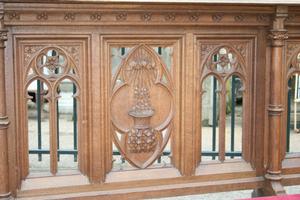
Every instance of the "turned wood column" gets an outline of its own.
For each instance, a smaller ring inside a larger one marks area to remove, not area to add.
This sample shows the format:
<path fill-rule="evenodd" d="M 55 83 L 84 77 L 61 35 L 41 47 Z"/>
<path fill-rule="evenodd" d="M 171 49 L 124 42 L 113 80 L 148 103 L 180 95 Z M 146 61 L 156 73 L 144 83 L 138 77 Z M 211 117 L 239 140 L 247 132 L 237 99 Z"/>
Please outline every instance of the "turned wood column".
<path fill-rule="evenodd" d="M 269 194 L 284 194 L 285 192 L 281 184 L 281 144 L 281 125 L 283 109 L 282 102 L 282 88 L 283 78 L 282 74 L 283 60 L 283 52 L 284 42 L 287 37 L 287 31 L 284 27 L 284 22 L 287 17 L 287 6 L 278 6 L 276 9 L 275 17 L 274 17 L 272 30 L 270 32 L 269 36 L 271 40 L 271 58 L 270 81 L 270 100 L 268 109 L 269 117 L 269 148 L 268 155 L 269 155 L 266 178 L 268 181 Z"/>
<path fill-rule="evenodd" d="M 8 198 L 10 195 L 9 189 L 8 168 L 8 163 L 7 134 L 7 130 L 9 123 L 9 122 L 6 111 L 6 105 L 5 72 L 5 58 L 4 56 L 5 42 L 7 39 L 7 32 L 4 28 L 4 7 L 3 3 L 0 3 L 0 198 Z"/>

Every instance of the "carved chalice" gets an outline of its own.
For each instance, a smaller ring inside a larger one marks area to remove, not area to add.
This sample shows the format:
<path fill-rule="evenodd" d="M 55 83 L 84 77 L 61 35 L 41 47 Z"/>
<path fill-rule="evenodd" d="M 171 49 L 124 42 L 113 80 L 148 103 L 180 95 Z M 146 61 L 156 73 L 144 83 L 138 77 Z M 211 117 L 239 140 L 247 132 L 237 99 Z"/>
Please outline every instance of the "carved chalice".
<path fill-rule="evenodd" d="M 154 151 L 157 144 L 157 131 L 150 127 L 150 120 L 152 116 L 153 116 L 155 112 L 153 108 L 151 107 L 149 98 L 150 98 L 149 94 L 149 90 L 146 88 L 140 88 L 136 87 L 134 92 L 135 104 L 132 108 L 128 113 L 134 119 L 134 125 L 128 133 L 127 142 L 127 147 L 130 153 L 148 153 Z"/>

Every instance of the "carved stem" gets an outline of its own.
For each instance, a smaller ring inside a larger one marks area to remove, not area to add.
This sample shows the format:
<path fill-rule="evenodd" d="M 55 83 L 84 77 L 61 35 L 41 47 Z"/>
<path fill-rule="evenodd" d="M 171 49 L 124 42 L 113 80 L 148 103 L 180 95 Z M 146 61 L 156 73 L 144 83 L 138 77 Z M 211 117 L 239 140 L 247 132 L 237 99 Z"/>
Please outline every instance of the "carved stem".
<path fill-rule="evenodd" d="M 6 106 L 5 73 L 5 58 L 4 56 L 5 40 L 7 40 L 7 32 L 4 28 L 4 21 L 3 23 L 4 17 L 4 7 L 3 3 L 0 3 L 0 198 L 6 198 L 10 196 L 9 185 L 9 181 L 8 183 L 9 178 L 8 176 L 9 172 L 8 167 L 8 163 L 7 134 L 7 130 L 9 123 L 6 111 Z"/>

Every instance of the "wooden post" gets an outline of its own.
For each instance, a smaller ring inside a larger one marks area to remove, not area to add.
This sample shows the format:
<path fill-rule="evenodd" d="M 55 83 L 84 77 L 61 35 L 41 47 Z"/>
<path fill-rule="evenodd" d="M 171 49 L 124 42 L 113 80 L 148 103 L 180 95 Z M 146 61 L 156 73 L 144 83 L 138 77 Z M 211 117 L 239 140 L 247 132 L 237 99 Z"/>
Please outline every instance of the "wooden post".
<path fill-rule="evenodd" d="M 283 78 L 282 74 L 283 60 L 283 48 L 285 39 L 287 39 L 287 31 L 284 27 L 284 22 L 287 17 L 288 10 L 287 6 L 277 6 L 275 16 L 273 22 L 273 27 L 271 31 L 269 36 L 272 42 L 271 53 L 270 85 L 270 99 L 268 111 L 269 115 L 269 143 L 268 154 L 269 156 L 268 161 L 267 172 L 265 176 L 267 180 L 266 194 L 271 195 L 285 194 L 285 191 L 281 184 L 281 129 L 281 125 L 283 109 L 282 102 L 282 88 Z"/>
<path fill-rule="evenodd" d="M 6 105 L 5 72 L 5 59 L 4 54 L 5 42 L 7 39 L 7 32 L 4 28 L 4 4 L 0 2 L 0 198 L 9 198 L 10 194 L 9 188 L 8 169 L 8 163 L 7 134 L 7 130 L 9 123 L 9 121 L 6 112 Z"/>

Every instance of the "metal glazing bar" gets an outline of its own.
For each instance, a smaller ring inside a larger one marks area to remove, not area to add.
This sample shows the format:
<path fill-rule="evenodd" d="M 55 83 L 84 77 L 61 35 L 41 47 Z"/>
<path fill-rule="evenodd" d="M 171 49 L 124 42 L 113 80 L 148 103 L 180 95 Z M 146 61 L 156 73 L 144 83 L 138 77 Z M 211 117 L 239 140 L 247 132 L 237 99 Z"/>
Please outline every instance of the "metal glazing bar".
<path fill-rule="evenodd" d="M 236 76 L 234 75 L 232 76 L 231 91 L 231 148 L 231 152 L 234 152 L 234 148 L 235 132 L 235 101 L 236 103 L 235 98 L 236 98 L 235 91 L 236 89 L 235 84 Z M 231 156 L 231 158 L 234 158 L 234 156 Z"/>
<path fill-rule="evenodd" d="M 31 149 L 30 151 L 29 149 L 29 154 L 49 154 L 50 152 L 50 150 L 36 149 Z M 66 155 L 77 155 L 78 153 L 78 151 L 76 150 L 58 150 L 58 154 L 61 155 L 65 154 Z"/>
<path fill-rule="evenodd" d="M 36 97 L 37 113 L 37 128 L 38 132 L 37 130 L 38 136 L 38 149 L 41 149 L 42 147 L 42 137 L 41 133 L 42 129 L 41 122 L 41 113 L 42 115 L 41 110 L 42 106 L 41 105 L 41 81 L 39 80 L 37 80 L 37 88 Z M 38 154 L 38 161 L 42 161 L 42 154 Z"/>
<path fill-rule="evenodd" d="M 77 150 L 78 147 L 77 144 L 78 141 L 77 140 L 78 135 L 77 132 L 77 103 L 76 98 L 73 98 L 73 131 L 74 135 L 73 142 L 74 147 L 73 145 L 74 150 Z M 73 84 L 73 96 L 76 92 L 76 86 L 77 85 Z M 74 154 L 74 162 L 77 162 L 77 154 Z"/>
<path fill-rule="evenodd" d="M 57 148 L 59 151 L 60 147 L 60 138 L 59 134 L 60 136 L 59 125 L 59 104 L 58 99 L 56 103 L 57 103 Z M 58 153 L 58 161 L 60 161 L 60 156 Z"/>
<path fill-rule="evenodd" d="M 125 47 L 121 47 L 121 54 L 122 56 L 125 55 Z"/>
<path fill-rule="evenodd" d="M 202 156 L 218 156 L 219 153 L 217 152 L 208 151 L 204 151 L 203 153 L 202 151 Z M 235 157 L 240 156 L 240 157 L 242 156 L 242 152 L 237 152 L 238 151 L 234 152 L 225 152 L 225 156 L 233 156 Z"/>
<path fill-rule="evenodd" d="M 288 95 L 287 110 L 287 121 L 286 138 L 286 152 L 290 152 L 290 132 L 291 116 L 290 118 L 291 112 L 291 89 L 292 83 L 291 79 L 289 79 L 288 84 L 288 93 L 287 97 Z M 293 111 L 296 112 L 296 110 Z"/>
<path fill-rule="evenodd" d="M 158 47 L 158 54 L 161 55 L 162 55 L 162 47 Z"/>
<path fill-rule="evenodd" d="M 216 135 L 217 119 L 217 96 L 216 92 L 217 88 L 217 81 L 215 77 L 213 77 L 213 111 L 212 115 L 213 114 L 212 118 L 213 123 L 212 130 L 212 151 L 216 151 Z M 214 161 L 215 157 L 215 156 L 213 156 L 212 158 Z"/>

